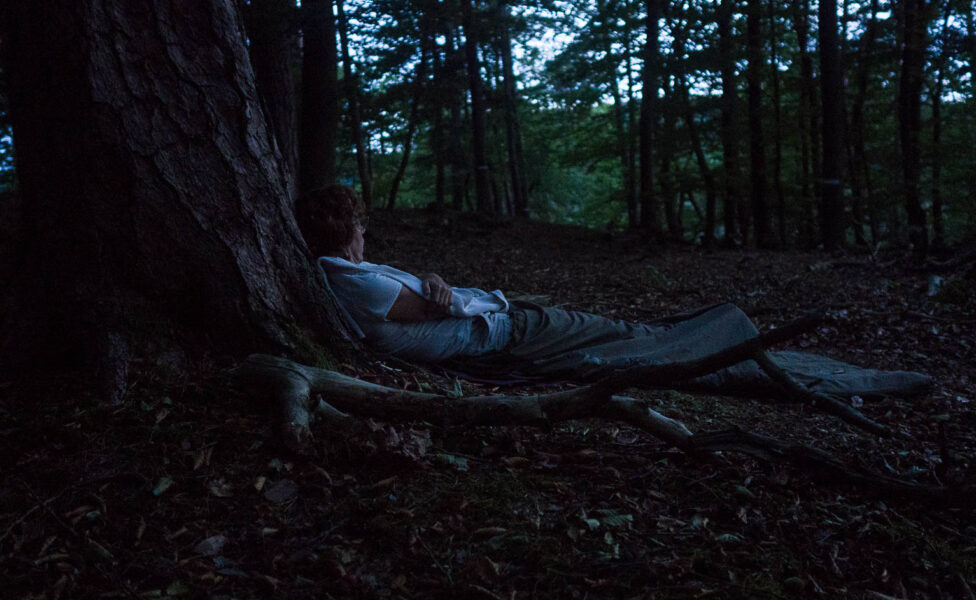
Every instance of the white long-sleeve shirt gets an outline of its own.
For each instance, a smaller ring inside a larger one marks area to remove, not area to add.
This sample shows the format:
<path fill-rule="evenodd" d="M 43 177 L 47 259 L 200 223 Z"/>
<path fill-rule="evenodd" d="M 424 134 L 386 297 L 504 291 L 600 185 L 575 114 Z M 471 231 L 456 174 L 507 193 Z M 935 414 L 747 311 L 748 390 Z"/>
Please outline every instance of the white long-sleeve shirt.
<path fill-rule="evenodd" d="M 475 288 L 452 288 L 452 301 L 448 311 L 449 317 L 438 320 L 418 322 L 389 321 L 386 317 L 404 286 L 423 297 L 422 281 L 414 275 L 386 265 L 378 265 L 364 261 L 357 264 L 339 257 L 320 257 L 318 263 L 337 300 L 368 343 L 379 351 L 391 353 L 409 360 L 436 362 L 455 356 L 475 356 L 503 348 L 511 337 L 511 322 L 506 312 L 510 306 L 501 291 L 486 292 Z"/>

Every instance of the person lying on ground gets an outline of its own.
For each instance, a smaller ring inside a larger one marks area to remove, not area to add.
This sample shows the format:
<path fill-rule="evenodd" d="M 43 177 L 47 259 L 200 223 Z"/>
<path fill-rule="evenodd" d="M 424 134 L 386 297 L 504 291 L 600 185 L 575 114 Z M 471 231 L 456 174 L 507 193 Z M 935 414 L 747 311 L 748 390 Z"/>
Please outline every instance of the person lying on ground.
<path fill-rule="evenodd" d="M 615 371 L 641 365 L 663 365 L 700 359 L 758 335 L 757 327 L 736 305 L 725 303 L 641 323 L 616 320 L 584 312 L 559 309 L 517 300 L 509 302 L 502 292 L 450 286 L 436 273 L 416 276 L 390 266 L 364 261 L 364 236 L 367 224 L 363 203 L 351 188 L 336 185 L 303 195 L 296 206 L 299 225 L 350 328 L 373 350 L 411 361 L 439 365 L 469 376 L 496 381 L 593 381 Z M 774 363 L 811 390 L 840 397 L 896 395 L 907 396 L 930 389 L 933 379 L 921 373 L 865 369 L 817 355 L 798 352 L 768 352 Z M 751 359 L 681 385 L 682 389 L 737 394 L 777 395 L 783 391 Z"/>

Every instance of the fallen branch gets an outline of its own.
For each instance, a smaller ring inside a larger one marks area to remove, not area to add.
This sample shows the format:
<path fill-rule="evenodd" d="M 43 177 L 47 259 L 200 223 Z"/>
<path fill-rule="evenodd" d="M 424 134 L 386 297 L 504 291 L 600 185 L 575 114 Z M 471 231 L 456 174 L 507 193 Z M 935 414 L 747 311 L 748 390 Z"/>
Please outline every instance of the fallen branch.
<path fill-rule="evenodd" d="M 853 407 L 835 398 L 822 393 L 811 391 L 793 378 L 779 367 L 766 355 L 764 351 L 760 351 L 753 358 L 764 372 L 775 382 L 780 385 L 788 396 L 796 399 L 820 411 L 833 415 L 850 424 L 883 437 L 891 437 L 891 432 L 882 425 L 868 418 Z"/>
<path fill-rule="evenodd" d="M 593 402 L 593 386 L 548 394 L 460 397 L 400 390 L 370 383 L 335 372 L 302 365 L 269 355 L 252 355 L 235 370 L 239 382 L 255 391 L 273 394 L 273 398 L 285 407 L 286 432 L 295 436 L 293 443 L 307 443 L 311 438 L 309 427 L 316 418 L 329 421 L 338 428 L 345 428 L 352 417 L 373 418 L 388 422 L 408 422 L 425 421 L 449 426 L 506 425 L 548 426 L 559 421 L 593 418 L 622 421 L 688 453 L 696 455 L 718 451 L 740 452 L 765 461 L 784 463 L 808 471 L 828 476 L 835 482 L 853 484 L 879 492 L 919 500 L 966 504 L 976 499 L 974 487 L 946 488 L 916 484 L 846 465 L 823 451 L 740 430 L 734 430 L 693 434 L 684 424 L 654 411 L 647 401 L 612 394 L 602 402 Z M 313 394 L 321 394 L 322 399 L 312 406 Z M 621 378 L 616 381 L 621 384 L 631 380 Z"/>
<path fill-rule="evenodd" d="M 804 444 L 797 444 L 737 429 L 694 434 L 687 440 L 692 452 L 732 451 L 740 452 L 768 462 L 781 462 L 828 477 L 831 483 L 847 483 L 885 495 L 896 496 L 917 500 L 939 502 L 960 506 L 971 506 L 976 496 L 976 486 L 943 487 L 919 484 L 877 473 L 860 466 L 852 467 L 823 451 Z"/>

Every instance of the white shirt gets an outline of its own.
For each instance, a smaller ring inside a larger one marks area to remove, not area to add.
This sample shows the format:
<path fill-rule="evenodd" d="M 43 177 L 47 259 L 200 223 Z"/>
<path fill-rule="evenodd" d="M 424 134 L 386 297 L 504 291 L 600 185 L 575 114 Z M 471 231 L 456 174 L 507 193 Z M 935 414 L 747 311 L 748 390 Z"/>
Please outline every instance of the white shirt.
<path fill-rule="evenodd" d="M 440 320 L 417 322 L 388 321 L 387 316 L 404 285 L 423 297 L 422 282 L 416 276 L 386 265 L 378 265 L 364 261 L 357 264 L 338 257 L 320 257 L 318 262 L 339 303 L 370 345 L 381 351 L 391 353 L 410 360 L 436 362 L 455 356 L 475 356 L 503 348 L 507 344 L 511 334 L 511 322 L 507 313 L 508 303 L 501 291 L 486 292 L 475 288 L 452 288 L 452 301 L 448 311 L 451 316 Z"/>

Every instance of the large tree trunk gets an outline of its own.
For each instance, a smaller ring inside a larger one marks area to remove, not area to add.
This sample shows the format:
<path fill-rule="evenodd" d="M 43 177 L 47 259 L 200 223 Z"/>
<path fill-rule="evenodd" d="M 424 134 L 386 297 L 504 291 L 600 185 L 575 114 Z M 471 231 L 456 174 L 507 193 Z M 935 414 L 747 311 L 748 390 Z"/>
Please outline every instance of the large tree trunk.
<path fill-rule="evenodd" d="M 338 28 L 344 72 L 343 77 L 344 88 L 348 104 L 349 121 L 356 153 L 357 167 L 360 179 L 361 197 L 367 209 L 372 208 L 372 179 L 362 126 L 362 112 L 358 71 L 349 50 L 348 40 L 347 21 L 344 9 L 343 0 L 336 0 L 338 23 Z"/>
<path fill-rule="evenodd" d="M 338 60 L 336 45 L 336 27 L 331 0 L 305 0 L 302 5 L 303 17 L 303 51 L 300 156 L 300 176 L 299 185 L 301 190 L 317 189 L 334 182 L 336 178 L 336 152 L 339 116 L 339 95 L 337 74 Z"/>
<path fill-rule="evenodd" d="M 480 62 L 478 54 L 478 28 L 475 22 L 476 0 L 463 0 L 463 27 L 465 39 L 464 46 L 471 99 L 472 125 L 472 145 L 475 174 L 476 203 L 478 212 L 489 212 L 493 210 L 491 183 L 487 153 L 486 110 L 484 97 Z"/>
<path fill-rule="evenodd" d="M 898 112 L 905 208 L 908 215 L 909 237 L 916 258 L 921 259 L 926 256 L 928 248 L 928 238 L 925 213 L 921 205 L 920 190 L 921 148 L 920 140 L 921 120 L 921 100 L 926 32 L 929 18 L 926 0 L 905 0 L 899 4 L 899 13 L 903 34 L 898 99 Z"/>
<path fill-rule="evenodd" d="M 307 327 L 313 341 L 332 329 L 327 294 L 309 259 L 286 197 L 286 176 L 260 107 L 239 18 L 232 0 L 183 2 L 177 11 L 169 2 L 65 1 L 42 3 L 23 1 L 2 6 L 3 68 L 10 81 L 10 104 L 25 211 L 26 257 L 0 305 L 0 372 L 9 373 L 32 366 L 94 367 L 99 391 L 115 401 L 124 393 L 129 361 L 134 358 L 179 364 L 190 355 L 232 355 L 263 347 L 279 351 L 292 345 Z"/>
<path fill-rule="evenodd" d="M 748 91 L 748 110 L 750 153 L 750 197 L 754 226 L 756 246 L 760 248 L 770 247 L 771 243 L 769 232 L 769 217 L 766 198 L 765 150 L 763 137 L 762 116 L 762 36 L 761 25 L 762 19 L 761 0 L 747 0 L 747 43 L 748 65 L 747 73 Z"/>
<path fill-rule="evenodd" d="M 654 191 L 653 149 L 655 143 L 654 136 L 657 120 L 657 99 L 660 55 L 659 42 L 659 20 L 661 13 L 660 0 L 645 0 L 646 14 L 645 20 L 646 32 L 646 40 L 643 56 L 644 62 L 642 74 L 642 99 L 641 103 L 639 133 L 640 138 L 639 147 L 640 160 L 639 165 L 640 200 L 641 212 L 641 228 L 647 234 L 658 236 L 660 232 L 659 204 Z"/>
<path fill-rule="evenodd" d="M 268 123 L 274 134 L 282 159 L 282 164 L 289 176 L 288 185 L 289 194 L 293 199 L 297 180 L 298 149 L 297 109 L 294 70 L 298 64 L 299 52 L 297 29 L 297 8 L 294 0 L 255 0 L 245 7 L 250 56 L 259 93 Z"/>
<path fill-rule="evenodd" d="M 724 194 L 723 215 L 725 230 L 725 242 L 730 245 L 734 244 L 737 233 L 738 182 L 738 149 L 735 122 L 736 107 L 738 103 L 738 93 L 735 74 L 735 61 L 733 52 L 732 19 L 734 12 L 734 0 L 722 0 L 717 14 L 721 65 L 722 96 L 721 101 L 721 136 L 723 152 L 723 162 Z"/>
<path fill-rule="evenodd" d="M 822 149 L 823 153 L 821 187 L 822 209 L 821 216 L 823 241 L 825 249 L 834 249 L 844 244 L 844 215 L 841 178 L 845 124 L 843 114 L 844 93 L 841 70 L 838 40 L 837 5 L 836 0 L 819 0 L 819 37 L 821 72 L 822 122 Z"/>

